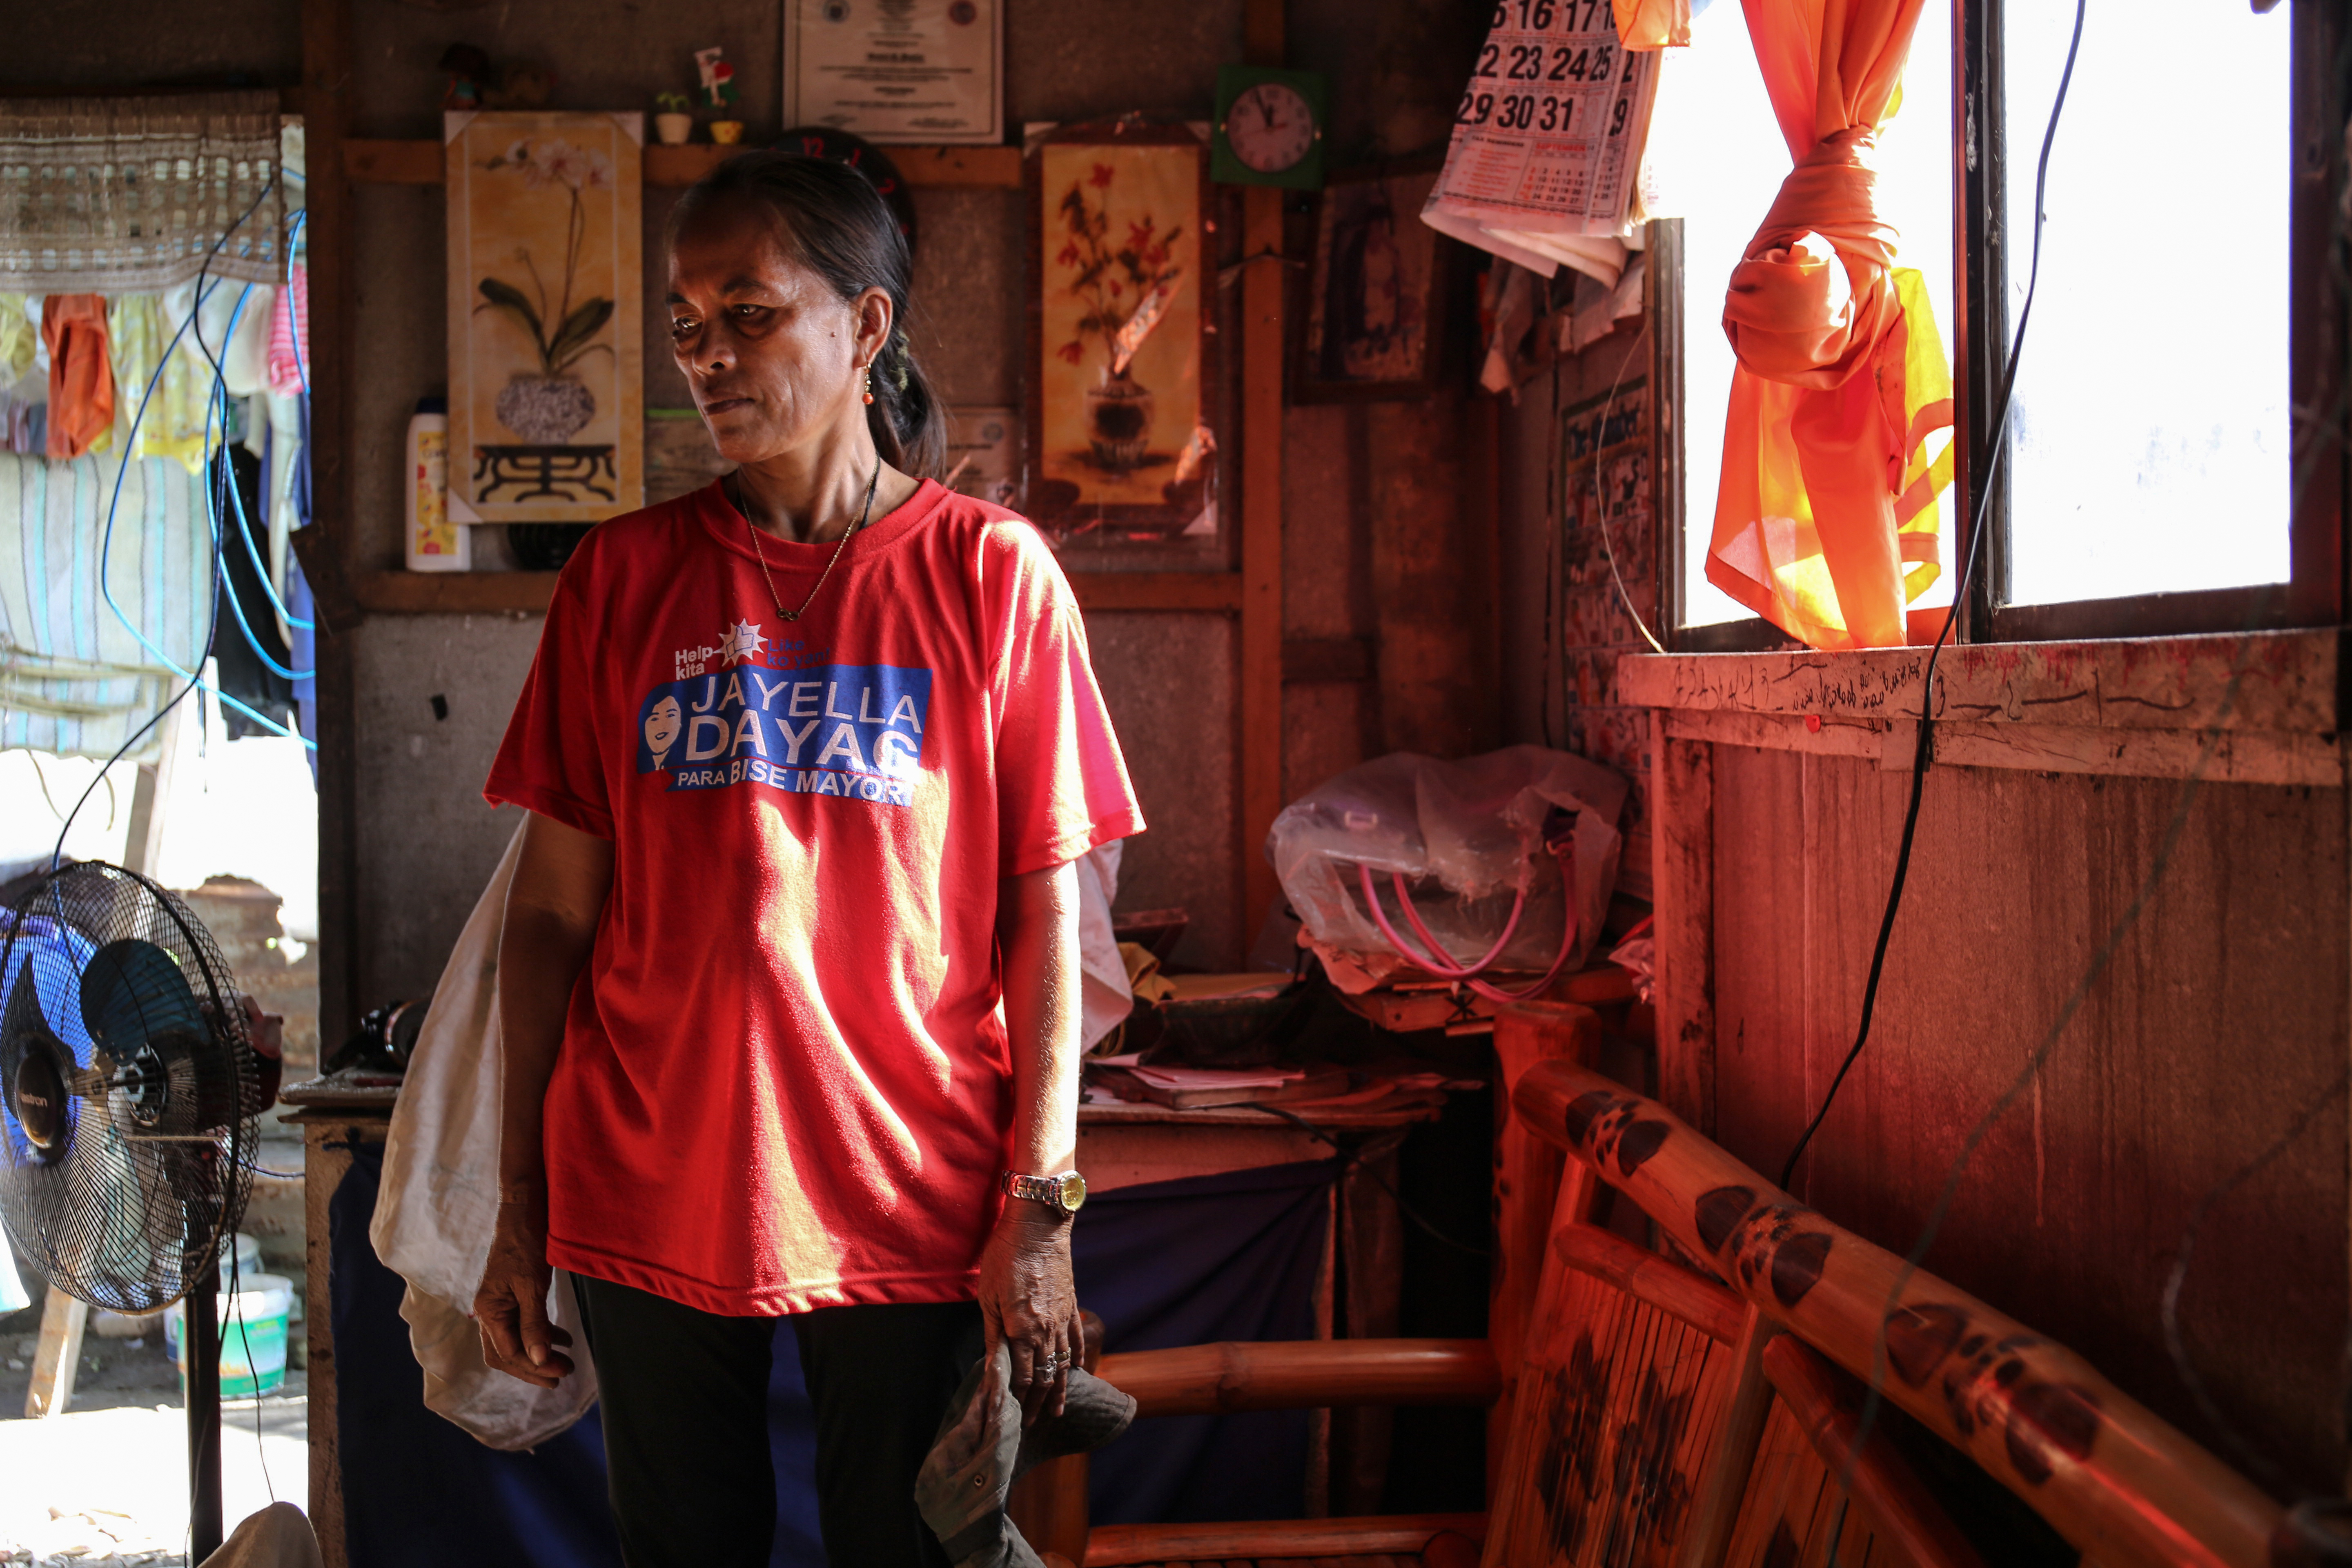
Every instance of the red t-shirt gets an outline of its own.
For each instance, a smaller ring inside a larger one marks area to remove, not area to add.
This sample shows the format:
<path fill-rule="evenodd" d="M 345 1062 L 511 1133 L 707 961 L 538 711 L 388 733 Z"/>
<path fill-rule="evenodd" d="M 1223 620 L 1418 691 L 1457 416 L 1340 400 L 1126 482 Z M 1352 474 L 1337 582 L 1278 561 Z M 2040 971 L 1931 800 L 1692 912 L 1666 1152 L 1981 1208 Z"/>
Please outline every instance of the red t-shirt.
<path fill-rule="evenodd" d="M 560 576 L 536 657 L 485 793 L 614 842 L 614 879 L 588 968 L 574 991 L 545 1111 L 551 1263 L 721 1314 L 771 1316 L 830 1305 L 969 1299 L 1011 1147 L 1011 1080 L 993 942 L 1000 878 L 1054 866 L 1143 827 L 1066 578 L 1031 526 L 1009 512 L 926 482 L 907 504 L 853 536 L 803 619 L 788 624 L 835 548 L 762 539 L 772 596 L 743 520 L 717 486 L 597 526 Z"/>

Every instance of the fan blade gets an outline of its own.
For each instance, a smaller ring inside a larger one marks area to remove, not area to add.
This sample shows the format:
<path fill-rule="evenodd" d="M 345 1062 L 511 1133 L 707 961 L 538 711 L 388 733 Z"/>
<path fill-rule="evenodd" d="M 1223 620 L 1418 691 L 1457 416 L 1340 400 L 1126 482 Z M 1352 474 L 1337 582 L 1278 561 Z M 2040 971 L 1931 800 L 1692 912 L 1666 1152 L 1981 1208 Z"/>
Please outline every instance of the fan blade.
<path fill-rule="evenodd" d="M 208 1032 L 195 996 L 178 963 L 162 948 L 144 940 L 127 938 L 107 943 L 90 957 L 81 978 L 80 1003 L 84 1023 L 94 1039 L 121 1058 L 142 1042 L 170 1032 L 202 1037 Z"/>

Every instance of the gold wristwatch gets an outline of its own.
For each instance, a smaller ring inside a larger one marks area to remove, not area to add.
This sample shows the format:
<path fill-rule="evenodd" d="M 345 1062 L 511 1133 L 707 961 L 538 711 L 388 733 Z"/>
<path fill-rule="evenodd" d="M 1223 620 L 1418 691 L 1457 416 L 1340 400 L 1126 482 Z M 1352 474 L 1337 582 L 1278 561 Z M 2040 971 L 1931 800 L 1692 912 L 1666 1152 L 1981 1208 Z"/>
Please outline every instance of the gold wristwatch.
<path fill-rule="evenodd" d="M 1075 1215 L 1087 1200 L 1087 1184 L 1083 1176 L 1074 1170 L 1052 1175 L 1028 1175 L 1006 1171 L 1001 1178 L 1001 1188 L 1007 1195 L 1043 1203 L 1064 1215 Z"/>

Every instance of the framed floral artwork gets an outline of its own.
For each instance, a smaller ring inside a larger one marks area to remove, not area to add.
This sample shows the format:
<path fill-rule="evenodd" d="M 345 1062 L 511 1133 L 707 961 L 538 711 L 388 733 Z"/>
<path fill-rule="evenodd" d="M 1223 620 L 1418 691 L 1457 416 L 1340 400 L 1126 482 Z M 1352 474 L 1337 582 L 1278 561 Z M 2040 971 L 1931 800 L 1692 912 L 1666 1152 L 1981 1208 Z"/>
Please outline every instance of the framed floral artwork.
<path fill-rule="evenodd" d="M 1028 515 L 1058 543 L 1214 535 L 1216 449 L 1213 366 L 1213 249 L 1203 241 L 1210 202 L 1207 144 L 1188 126 L 1150 127 L 1118 122 L 1058 128 L 1034 140 L 1025 159 L 1029 209 L 1030 311 L 1027 437 Z"/>
<path fill-rule="evenodd" d="M 1408 172 L 1372 171 L 1335 174 L 1323 192 L 1289 386 L 1293 402 L 1310 403 L 1397 400 L 1424 397 L 1435 389 L 1447 241 L 1420 220 L 1421 210 L 1438 177 L 1436 164 Z"/>
<path fill-rule="evenodd" d="M 445 117 L 449 296 L 449 489 L 453 509 L 478 522 L 593 522 L 644 504 L 640 161 L 644 120 L 635 113 L 452 112 Z"/>

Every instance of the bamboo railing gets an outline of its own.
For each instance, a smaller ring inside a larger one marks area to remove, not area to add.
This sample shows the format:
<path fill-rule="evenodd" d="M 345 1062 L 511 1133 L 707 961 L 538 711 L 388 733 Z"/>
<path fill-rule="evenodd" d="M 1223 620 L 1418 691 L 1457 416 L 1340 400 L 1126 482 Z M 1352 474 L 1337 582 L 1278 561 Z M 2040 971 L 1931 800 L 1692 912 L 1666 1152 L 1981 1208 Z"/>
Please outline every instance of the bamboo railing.
<path fill-rule="evenodd" d="M 1355 1405 L 1489 1405 L 1500 1384 L 1495 1356 L 1484 1340 L 1357 1339 L 1351 1340 L 1214 1343 L 1103 1356 L 1098 1375 L 1138 1400 L 1139 1417 Z"/>
<path fill-rule="evenodd" d="M 2008 1487 L 2101 1568 L 2130 1563 L 2204 1568 L 2264 1568 L 2283 1510 L 2256 1489 L 2126 1395 L 2079 1356 L 1924 1270 L 1906 1273 L 1904 1260 L 1809 1209 L 1687 1127 L 1663 1106 L 1582 1067 L 1553 1060 L 1530 1067 L 1512 1096 L 1518 1117 L 1624 1193 L 1695 1258 L 1702 1258 L 1766 1317 L 1866 1381 Z"/>

